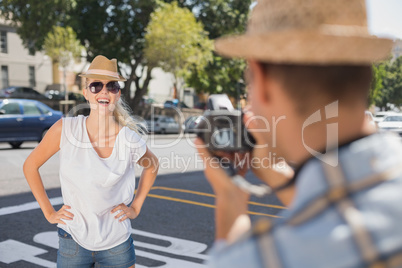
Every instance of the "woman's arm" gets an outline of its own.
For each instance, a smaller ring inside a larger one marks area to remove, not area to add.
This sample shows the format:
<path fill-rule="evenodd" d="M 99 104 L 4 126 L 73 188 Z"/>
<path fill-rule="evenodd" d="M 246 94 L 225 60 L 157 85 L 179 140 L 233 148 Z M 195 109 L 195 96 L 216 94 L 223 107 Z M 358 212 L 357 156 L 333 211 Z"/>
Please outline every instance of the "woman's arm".
<path fill-rule="evenodd" d="M 135 197 L 133 202 L 131 206 L 139 214 L 146 197 L 148 194 L 155 181 L 159 167 L 159 162 L 156 156 L 147 148 L 146 153 L 139 159 L 138 163 L 144 168 L 140 178 L 139 183 Z"/>
<path fill-rule="evenodd" d="M 71 220 L 74 215 L 65 210 L 71 208 L 65 205 L 58 211 L 56 212 L 51 204 L 47 195 L 38 169 L 52 156 L 59 151 L 62 128 L 62 120 L 60 119 L 49 129 L 45 136 L 36 148 L 31 153 L 27 158 L 23 166 L 24 174 L 34 196 L 39 204 L 42 211 L 46 219 L 52 224 L 57 223 L 66 224 L 61 220 Z"/>
<path fill-rule="evenodd" d="M 123 204 L 121 204 L 114 208 L 111 212 L 114 213 L 120 210 L 122 211 L 115 216 L 116 219 L 121 219 L 118 221 L 123 221 L 128 218 L 132 219 L 136 218 L 139 214 L 148 193 L 153 185 L 156 178 L 159 167 L 159 162 L 156 156 L 147 148 L 146 153 L 139 159 L 138 164 L 144 167 L 143 171 L 140 178 L 139 183 L 135 197 L 130 207 Z"/>

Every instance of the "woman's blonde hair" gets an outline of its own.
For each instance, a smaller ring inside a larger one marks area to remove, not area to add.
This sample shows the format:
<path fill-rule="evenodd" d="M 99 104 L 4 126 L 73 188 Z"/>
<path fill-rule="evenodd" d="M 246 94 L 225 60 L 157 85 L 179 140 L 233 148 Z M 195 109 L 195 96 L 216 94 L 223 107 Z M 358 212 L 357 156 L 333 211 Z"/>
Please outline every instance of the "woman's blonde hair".
<path fill-rule="evenodd" d="M 130 129 L 140 134 L 140 130 L 139 123 L 135 118 L 134 119 L 131 113 L 131 109 L 127 103 L 120 97 L 115 106 L 113 113 L 114 118 L 116 122 L 123 126 L 127 126 Z"/>

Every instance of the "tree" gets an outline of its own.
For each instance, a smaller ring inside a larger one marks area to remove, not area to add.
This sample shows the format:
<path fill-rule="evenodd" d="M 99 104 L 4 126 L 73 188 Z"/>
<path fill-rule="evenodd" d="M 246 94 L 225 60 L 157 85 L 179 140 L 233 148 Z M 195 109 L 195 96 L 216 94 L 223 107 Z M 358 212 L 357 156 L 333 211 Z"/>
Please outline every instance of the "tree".
<path fill-rule="evenodd" d="M 370 92 L 369 99 L 369 104 L 374 104 L 379 107 L 383 109 L 387 109 L 389 103 L 398 106 L 402 106 L 402 56 L 392 61 L 390 60 L 379 63 L 373 66 L 373 80 Z"/>
<path fill-rule="evenodd" d="M 43 50 L 43 41 L 54 25 L 61 26 L 71 26 L 76 33 L 78 38 L 87 50 L 87 60 L 91 61 L 96 55 L 101 54 L 109 58 L 117 58 L 121 64 L 120 70 L 127 79 L 123 93 L 136 114 L 138 111 L 139 103 L 142 97 L 147 91 L 151 76 L 152 66 L 148 66 L 143 51 L 145 43 L 145 30 L 148 24 L 151 14 L 157 6 L 157 0 L 48 0 L 44 1 L 24 0 L 3 0 L 0 9 L 5 16 L 14 22 L 25 45 L 31 52 Z M 210 40 L 223 35 L 243 32 L 245 27 L 251 0 L 179 0 L 179 6 L 189 8 L 203 24 L 208 32 Z M 240 85 L 243 71 L 245 64 L 237 64 L 235 60 L 223 59 L 214 54 L 213 61 L 204 68 L 205 73 L 204 77 L 211 77 L 214 83 L 203 85 L 195 84 L 194 87 L 199 91 L 214 92 L 217 82 L 225 90 Z M 131 96 L 130 87 L 133 82 L 135 87 L 134 97 Z M 194 66 L 190 68 L 198 77 L 199 70 Z M 229 79 L 217 79 L 220 77 L 228 77 Z M 166 0 L 162 2 L 172 2 L 172 0 Z M 224 81 L 230 81 L 227 85 Z M 238 71 L 232 69 L 237 67 Z"/>
<path fill-rule="evenodd" d="M 384 97 L 383 79 L 385 78 L 386 74 L 385 68 L 385 64 L 383 61 L 382 63 L 374 64 L 372 68 L 373 68 L 373 77 L 369 94 L 369 98 L 368 102 L 369 106 L 373 105 L 377 105 L 381 103 Z"/>
<path fill-rule="evenodd" d="M 180 8 L 175 1 L 171 4 L 161 3 L 159 7 L 151 14 L 151 20 L 147 27 L 147 34 L 145 35 L 146 45 L 144 52 L 149 65 L 154 66 L 159 66 L 165 71 L 174 74 L 174 98 L 178 98 L 179 85 L 178 80 L 188 76 L 190 67 L 196 70 L 202 70 L 212 58 L 212 43 L 208 38 L 201 23 L 197 22 L 192 12 L 187 9 Z"/>
<path fill-rule="evenodd" d="M 122 93 L 135 113 L 139 113 L 139 103 L 144 95 L 147 91 L 151 76 L 152 67 L 148 66 L 143 54 L 145 29 L 148 24 L 150 16 L 156 6 L 156 0 L 76 0 L 76 5 L 70 16 L 68 23 L 76 32 L 82 44 L 84 44 L 88 54 L 87 60 L 92 61 L 95 56 L 101 54 L 109 58 L 117 58 L 119 62 L 120 70 L 123 76 L 127 79 L 124 89 Z M 135 86 L 135 90 L 133 98 L 130 90 L 133 82 Z"/>
<path fill-rule="evenodd" d="M 54 26 L 70 26 L 77 33 L 77 37 L 87 50 L 87 60 L 91 62 L 96 55 L 101 54 L 109 58 L 118 58 L 120 66 L 120 70 L 127 79 L 123 93 L 133 110 L 137 112 L 138 105 L 142 97 L 147 91 L 151 76 L 152 69 L 148 67 L 143 55 L 145 29 L 148 23 L 151 14 L 156 6 L 156 0 L 48 0 L 44 1 L 24 0 L 3 0 L 0 8 L 3 14 L 13 21 L 26 47 L 32 51 L 39 51 L 43 49 L 44 39 Z M 133 99 L 130 89 L 133 82 L 135 86 L 135 93 Z"/>
<path fill-rule="evenodd" d="M 193 3 L 193 10 L 197 17 L 205 25 L 205 30 L 209 32 L 209 39 L 215 39 L 223 36 L 244 33 L 252 0 L 195 0 Z M 218 93 L 226 93 L 234 98 L 245 93 L 245 85 L 243 76 L 246 65 L 244 60 L 236 59 L 231 59 L 223 58 L 214 52 L 213 59 L 206 67 L 201 70 L 192 68 L 192 74 L 188 78 L 187 83 L 199 92 Z"/>
<path fill-rule="evenodd" d="M 13 26 L 17 28 L 17 32 L 22 40 L 25 47 L 32 53 L 42 50 L 45 38 L 55 25 L 60 25 L 61 21 L 66 18 L 69 11 L 75 6 L 75 0 L 48 0 L 44 1 L 28 0 L 2 0 L 2 4 L 0 6 L 0 11 L 5 18 L 13 22 Z"/>
<path fill-rule="evenodd" d="M 384 80 L 383 81 L 384 88 L 388 89 L 390 94 L 389 95 L 389 102 L 396 105 L 398 107 L 402 105 L 402 56 L 401 56 L 396 59 L 390 62 L 386 67 L 387 74 Z"/>
<path fill-rule="evenodd" d="M 84 48 L 77 39 L 76 35 L 72 28 L 68 27 L 54 26 L 51 32 L 50 31 L 44 41 L 43 48 L 46 53 L 52 60 L 53 65 L 57 66 L 60 64 L 63 68 L 64 77 L 63 81 L 66 100 L 68 100 L 68 95 L 66 91 L 66 68 L 70 63 L 72 59 L 77 61 L 81 59 L 81 54 Z M 53 69 L 57 74 L 58 74 L 58 70 Z"/>

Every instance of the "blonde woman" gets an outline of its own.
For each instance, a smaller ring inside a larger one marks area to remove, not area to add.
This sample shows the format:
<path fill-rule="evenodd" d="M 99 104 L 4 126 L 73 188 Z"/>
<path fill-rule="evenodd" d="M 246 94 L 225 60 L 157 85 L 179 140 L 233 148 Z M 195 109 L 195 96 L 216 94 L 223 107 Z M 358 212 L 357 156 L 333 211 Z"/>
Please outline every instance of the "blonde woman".
<path fill-rule="evenodd" d="M 116 58 L 111 60 L 99 55 L 95 58 L 86 72 L 80 75 L 86 79 L 86 87 L 82 92 L 92 108 L 88 117 L 83 116 L 64 118 L 53 125 L 42 141 L 28 157 L 24 165 L 24 173 L 34 195 L 39 204 L 46 219 L 53 224 L 58 224 L 59 244 L 57 259 L 57 267 L 135 267 L 135 252 L 131 232 L 131 219 L 135 219 L 139 214 L 145 199 L 156 178 L 158 167 L 157 158 L 148 148 L 136 131 L 136 125 L 127 112 L 120 97 L 121 93 L 118 81 L 126 81 L 118 74 Z M 52 206 L 47 196 L 38 170 L 46 161 L 60 150 L 60 180 L 64 204 L 58 212 Z M 144 167 L 134 199 L 135 181 L 135 162 Z"/>

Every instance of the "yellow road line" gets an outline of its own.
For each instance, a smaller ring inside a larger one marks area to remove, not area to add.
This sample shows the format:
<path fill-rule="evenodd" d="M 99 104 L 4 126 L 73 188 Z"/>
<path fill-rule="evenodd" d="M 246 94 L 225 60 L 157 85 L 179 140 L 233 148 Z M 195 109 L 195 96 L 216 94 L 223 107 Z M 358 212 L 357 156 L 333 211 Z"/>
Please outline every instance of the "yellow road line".
<path fill-rule="evenodd" d="M 189 190 L 173 188 L 156 186 L 154 187 L 152 187 L 151 190 L 162 190 L 179 192 L 190 193 L 192 194 L 204 196 L 211 197 L 215 198 L 215 195 L 207 193 L 200 192 Z M 267 204 L 252 202 L 250 200 L 249 204 L 258 206 L 274 208 L 281 209 L 287 209 L 287 208 L 283 206 Z"/>
<path fill-rule="evenodd" d="M 206 193 L 200 192 L 189 190 L 173 188 L 163 187 L 155 186 L 157 187 L 152 187 L 152 190 L 157 189 L 171 191 L 181 192 L 194 194 L 199 195 L 211 197 L 215 197 L 215 195 Z"/>
<path fill-rule="evenodd" d="M 148 194 L 148 197 L 151 197 L 161 199 L 178 202 L 190 204 L 195 205 L 212 208 L 213 208 L 217 207 L 214 205 L 198 202 L 182 199 L 175 198 L 164 196 L 152 194 Z M 276 218 L 280 218 L 279 216 L 268 214 L 261 213 L 249 211 L 247 211 L 248 214 L 255 215 L 266 216 Z"/>

